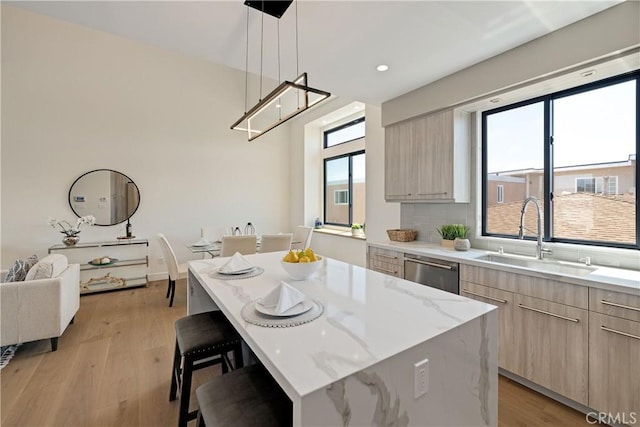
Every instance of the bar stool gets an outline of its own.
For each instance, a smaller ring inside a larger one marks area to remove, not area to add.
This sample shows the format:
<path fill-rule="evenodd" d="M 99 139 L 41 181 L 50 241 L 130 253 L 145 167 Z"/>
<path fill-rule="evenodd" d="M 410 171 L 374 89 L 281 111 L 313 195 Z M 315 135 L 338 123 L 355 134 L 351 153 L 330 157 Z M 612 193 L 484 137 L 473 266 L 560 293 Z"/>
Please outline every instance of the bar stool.
<path fill-rule="evenodd" d="M 215 378 L 195 389 L 199 407 L 197 427 L 224 427 L 237 426 L 284 427 L 292 425 L 292 403 L 276 382 L 261 365 L 252 365 Z"/>
<path fill-rule="evenodd" d="M 231 350 L 234 355 L 235 368 L 242 368 L 242 359 L 241 338 L 220 310 L 185 316 L 175 321 L 176 342 L 172 372 L 172 378 L 169 401 L 176 400 L 179 387 L 180 391 L 180 398 L 178 427 L 186 427 L 188 421 L 196 418 L 197 411 L 189 412 L 189 404 L 193 371 L 216 364 L 221 363 L 223 375 L 232 368 L 228 355 Z"/>

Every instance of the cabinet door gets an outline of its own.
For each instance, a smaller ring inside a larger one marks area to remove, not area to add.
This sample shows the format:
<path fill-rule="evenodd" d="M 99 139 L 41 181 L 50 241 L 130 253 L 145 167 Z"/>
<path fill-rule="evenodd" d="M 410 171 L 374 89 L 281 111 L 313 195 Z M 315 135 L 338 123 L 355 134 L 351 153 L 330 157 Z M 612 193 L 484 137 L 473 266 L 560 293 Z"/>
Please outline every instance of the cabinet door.
<path fill-rule="evenodd" d="M 368 267 L 372 270 L 402 278 L 404 277 L 404 257 L 403 253 L 369 246 Z"/>
<path fill-rule="evenodd" d="M 618 415 L 626 418 L 621 420 L 624 424 L 640 425 L 640 323 L 597 313 L 591 312 L 589 322 L 589 352 L 589 406 L 597 411 L 609 413 L 613 417 Z M 632 420 L 631 413 L 635 414 Z"/>
<path fill-rule="evenodd" d="M 514 322 L 514 335 L 515 367 L 513 372 L 529 380 L 587 406 L 588 378 L 588 311 L 581 309 L 521 295 L 515 293 Z"/>
<path fill-rule="evenodd" d="M 444 112 L 423 117 L 414 121 L 414 137 L 417 142 L 416 160 L 417 164 L 417 198 L 429 200 L 450 200 L 454 198 L 453 189 L 454 160 L 453 155 L 453 111 L 449 110 Z"/>
<path fill-rule="evenodd" d="M 412 135 L 413 126 L 411 122 L 405 122 L 389 126 L 385 130 L 385 199 L 388 201 L 395 201 L 410 200 L 415 197 L 415 191 L 414 186 L 416 181 L 415 172 L 415 142 Z"/>
<path fill-rule="evenodd" d="M 476 300 L 494 305 L 498 307 L 499 323 L 499 354 L 498 361 L 499 367 L 513 372 L 515 366 L 513 342 L 513 315 L 514 297 L 513 293 L 493 288 L 462 281 L 460 285 L 460 291 L 461 295 Z"/>

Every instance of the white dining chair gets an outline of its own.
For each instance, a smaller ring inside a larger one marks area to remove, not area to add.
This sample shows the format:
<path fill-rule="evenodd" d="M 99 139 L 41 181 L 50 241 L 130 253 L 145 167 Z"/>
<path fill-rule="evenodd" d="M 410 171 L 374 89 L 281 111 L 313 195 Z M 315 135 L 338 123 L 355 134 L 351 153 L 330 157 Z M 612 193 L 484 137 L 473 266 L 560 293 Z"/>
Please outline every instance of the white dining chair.
<path fill-rule="evenodd" d="M 162 250 L 169 276 L 168 281 L 168 285 L 166 298 L 170 298 L 169 307 L 172 306 L 175 294 L 175 282 L 178 280 L 187 278 L 188 267 L 186 263 L 179 264 L 172 248 L 165 236 L 159 232 L 158 237 Z"/>
<path fill-rule="evenodd" d="M 311 242 L 313 231 L 313 227 L 301 226 L 297 226 L 294 233 L 292 240 L 291 249 L 302 250 L 311 247 Z"/>
<path fill-rule="evenodd" d="M 235 252 L 239 252 L 244 255 L 255 254 L 256 250 L 257 239 L 256 235 L 250 235 L 248 236 L 223 236 L 221 245 L 220 256 L 223 257 L 232 256 Z"/>
<path fill-rule="evenodd" d="M 207 240 L 212 243 L 220 239 L 221 233 L 220 227 L 201 227 L 201 237 Z"/>
<path fill-rule="evenodd" d="M 267 235 L 263 234 L 261 237 L 260 246 L 260 253 L 290 250 L 292 239 L 292 233 L 286 233 L 284 234 L 277 234 Z"/>

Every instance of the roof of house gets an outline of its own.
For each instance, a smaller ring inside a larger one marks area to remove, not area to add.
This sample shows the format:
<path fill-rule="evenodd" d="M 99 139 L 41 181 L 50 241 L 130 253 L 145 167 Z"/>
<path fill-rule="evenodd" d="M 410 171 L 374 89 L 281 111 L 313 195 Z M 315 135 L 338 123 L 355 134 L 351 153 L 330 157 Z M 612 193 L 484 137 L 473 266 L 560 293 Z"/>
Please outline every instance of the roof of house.
<path fill-rule="evenodd" d="M 554 202 L 554 228 L 553 235 L 557 238 L 624 243 L 635 243 L 635 234 L 636 202 L 634 194 L 612 195 L 607 195 L 587 193 L 571 193 L 556 196 Z M 500 204 L 489 207 L 487 215 L 488 222 L 487 227 L 488 231 L 493 234 L 512 234 L 517 235 L 518 231 L 522 201 Z M 525 217 L 526 236 L 536 235 L 536 217 L 532 206 L 528 206 Z M 544 217 L 544 203 L 540 200 L 542 214 Z"/>

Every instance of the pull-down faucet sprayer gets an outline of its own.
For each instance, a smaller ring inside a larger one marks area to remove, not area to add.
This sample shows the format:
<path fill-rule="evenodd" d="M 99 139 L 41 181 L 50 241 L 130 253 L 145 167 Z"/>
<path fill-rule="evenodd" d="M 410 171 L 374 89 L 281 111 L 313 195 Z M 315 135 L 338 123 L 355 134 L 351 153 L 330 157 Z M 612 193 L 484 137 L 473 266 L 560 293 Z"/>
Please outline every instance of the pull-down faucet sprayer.
<path fill-rule="evenodd" d="M 536 257 L 538 259 L 543 259 L 543 253 L 550 253 L 553 251 L 549 248 L 544 248 L 542 245 L 542 227 L 541 210 L 538 201 L 535 197 L 532 196 L 525 199 L 522 206 L 520 220 L 518 237 L 521 239 L 524 239 L 524 231 L 527 227 L 524 227 L 524 217 L 527 206 L 530 202 L 534 204 L 536 208 L 537 220 L 537 234 Z"/>

